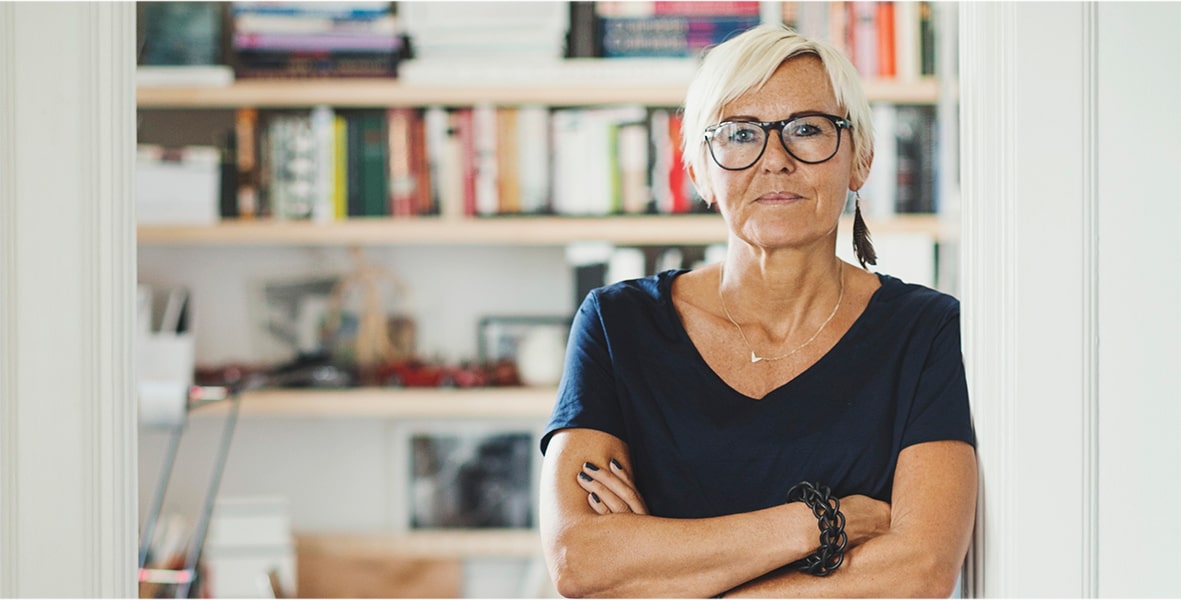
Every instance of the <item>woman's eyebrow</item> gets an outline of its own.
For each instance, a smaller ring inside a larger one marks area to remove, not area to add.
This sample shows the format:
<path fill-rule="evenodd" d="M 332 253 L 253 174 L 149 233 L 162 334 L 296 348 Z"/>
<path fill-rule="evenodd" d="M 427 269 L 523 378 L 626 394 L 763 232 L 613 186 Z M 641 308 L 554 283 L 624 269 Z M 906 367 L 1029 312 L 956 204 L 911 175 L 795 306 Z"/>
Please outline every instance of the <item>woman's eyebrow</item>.
<path fill-rule="evenodd" d="M 752 115 L 725 115 L 720 118 L 719 122 L 735 121 L 756 122 L 776 122 L 782 120 L 788 121 L 803 116 L 826 114 L 825 111 L 817 109 L 807 109 L 794 112 L 790 114 L 785 118 L 772 121 L 764 121 Z"/>

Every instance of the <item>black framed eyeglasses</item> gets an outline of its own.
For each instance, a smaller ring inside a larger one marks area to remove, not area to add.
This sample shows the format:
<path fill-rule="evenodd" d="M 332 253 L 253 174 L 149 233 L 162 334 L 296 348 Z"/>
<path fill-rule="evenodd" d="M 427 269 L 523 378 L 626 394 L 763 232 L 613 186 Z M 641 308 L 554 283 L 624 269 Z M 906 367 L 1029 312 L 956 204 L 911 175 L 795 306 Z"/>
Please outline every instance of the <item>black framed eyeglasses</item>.
<path fill-rule="evenodd" d="M 772 132 L 779 132 L 779 138 L 785 150 L 795 159 L 808 164 L 822 163 L 832 158 L 839 150 L 842 129 L 852 129 L 852 123 L 847 119 L 827 114 L 815 113 L 774 122 L 728 121 L 707 128 L 704 135 L 712 158 L 719 167 L 728 170 L 743 170 L 752 166 L 760 160 L 766 149 L 767 142 Z"/>

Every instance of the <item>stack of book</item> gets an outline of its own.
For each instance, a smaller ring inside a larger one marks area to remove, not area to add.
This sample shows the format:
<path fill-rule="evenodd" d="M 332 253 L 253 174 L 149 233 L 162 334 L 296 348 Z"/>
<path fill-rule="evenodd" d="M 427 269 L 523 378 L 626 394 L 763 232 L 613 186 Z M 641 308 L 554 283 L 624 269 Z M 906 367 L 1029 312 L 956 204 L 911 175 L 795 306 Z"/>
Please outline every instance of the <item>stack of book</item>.
<path fill-rule="evenodd" d="M 694 57 L 707 48 L 722 42 L 760 23 L 760 2 L 684 1 L 658 1 L 596 2 L 597 25 L 601 33 L 601 56 L 611 58 L 657 57 Z"/>
<path fill-rule="evenodd" d="M 223 42 L 223 5 L 213 2 L 137 2 L 138 63 L 137 74 L 137 86 L 220 86 L 232 84 L 234 77 L 232 69 L 225 64 Z"/>
<path fill-rule="evenodd" d="M 390 2 L 233 2 L 231 8 L 232 46 L 237 77 L 391 77 L 396 75 L 398 61 L 402 52 L 402 39 L 398 34 L 395 16 Z"/>
<path fill-rule="evenodd" d="M 440 61 L 504 61 L 508 60 L 537 61 L 557 60 L 564 57 L 569 17 L 568 3 L 562 2 L 438 2 L 418 1 L 398 3 L 399 19 L 410 42 L 415 60 L 435 62 Z"/>

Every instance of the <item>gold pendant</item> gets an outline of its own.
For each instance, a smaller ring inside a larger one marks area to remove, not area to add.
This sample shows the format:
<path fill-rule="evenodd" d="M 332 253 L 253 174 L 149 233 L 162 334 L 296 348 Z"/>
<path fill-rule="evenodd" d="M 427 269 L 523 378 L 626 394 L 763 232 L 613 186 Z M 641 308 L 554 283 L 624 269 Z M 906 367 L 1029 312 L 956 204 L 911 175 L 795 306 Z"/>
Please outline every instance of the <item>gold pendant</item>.
<path fill-rule="evenodd" d="M 751 364 L 756 363 L 761 361 L 764 360 L 762 357 L 758 357 L 752 349 L 751 354 Z"/>

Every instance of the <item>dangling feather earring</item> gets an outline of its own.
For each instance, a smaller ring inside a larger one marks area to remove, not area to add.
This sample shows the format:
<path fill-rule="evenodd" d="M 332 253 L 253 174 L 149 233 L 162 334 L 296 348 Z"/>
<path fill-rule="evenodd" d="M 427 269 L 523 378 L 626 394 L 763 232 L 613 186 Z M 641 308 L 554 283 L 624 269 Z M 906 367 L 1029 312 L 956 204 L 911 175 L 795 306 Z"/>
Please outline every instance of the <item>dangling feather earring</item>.
<path fill-rule="evenodd" d="M 860 196 L 859 191 L 855 191 L 855 205 L 853 229 L 853 246 L 854 252 L 862 267 L 866 268 L 867 263 L 870 265 L 876 265 L 876 253 L 871 242 L 869 231 L 861 213 L 860 204 Z"/>

